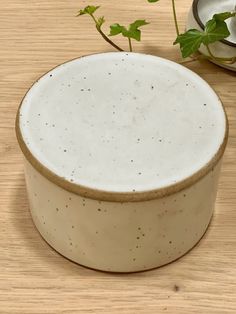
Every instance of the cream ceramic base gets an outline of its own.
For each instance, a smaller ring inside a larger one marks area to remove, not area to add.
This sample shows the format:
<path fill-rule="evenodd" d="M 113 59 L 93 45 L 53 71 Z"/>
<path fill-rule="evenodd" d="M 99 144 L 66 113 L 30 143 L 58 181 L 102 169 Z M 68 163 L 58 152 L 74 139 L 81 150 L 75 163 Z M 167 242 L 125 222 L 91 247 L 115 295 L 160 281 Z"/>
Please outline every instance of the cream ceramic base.
<path fill-rule="evenodd" d="M 204 178 L 191 187 L 168 197 L 150 201 L 133 203 L 127 202 L 121 203 L 105 202 L 84 198 L 66 191 L 47 180 L 34 169 L 27 161 L 25 167 L 25 173 L 32 217 L 36 226 L 43 237 L 53 248 L 72 261 L 91 268 L 104 271 L 121 272 L 133 272 L 147 270 L 161 266 L 179 258 L 191 249 L 202 237 L 210 221 L 213 211 L 216 195 L 217 185 L 220 168 L 220 163 Z"/>

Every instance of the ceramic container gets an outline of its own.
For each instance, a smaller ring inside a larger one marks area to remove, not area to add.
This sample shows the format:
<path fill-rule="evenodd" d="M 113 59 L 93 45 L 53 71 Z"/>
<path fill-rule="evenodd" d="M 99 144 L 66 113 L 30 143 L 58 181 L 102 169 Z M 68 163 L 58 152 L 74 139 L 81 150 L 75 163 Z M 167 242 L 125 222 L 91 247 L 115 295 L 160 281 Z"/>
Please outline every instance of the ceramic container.
<path fill-rule="evenodd" d="M 166 264 L 182 256 L 194 246 L 204 234 L 212 216 L 217 190 L 221 161 L 227 141 L 228 127 L 224 110 L 218 97 L 205 81 L 197 75 L 179 64 L 158 57 L 133 53 L 117 53 L 91 55 L 70 61 L 57 67 L 43 76 L 33 85 L 24 98 L 19 109 L 16 121 L 16 131 L 19 144 L 25 157 L 25 174 L 31 213 L 34 223 L 45 240 L 56 250 L 69 259 L 82 265 L 99 270 L 117 272 L 132 272 L 150 269 Z"/>
<path fill-rule="evenodd" d="M 231 12 L 235 10 L 235 0 L 194 0 L 188 16 L 187 29 L 194 29 L 203 30 L 206 22 L 212 18 L 214 14 L 218 13 L 227 12 Z M 226 20 L 226 22 L 231 34 L 227 39 L 211 44 L 210 48 L 215 57 L 224 57 L 229 58 L 236 57 L 236 17 Z M 236 62 L 232 64 L 228 64 L 216 63 L 223 67 L 231 70 L 236 71 Z M 207 50 L 203 44 L 199 50 L 202 54 L 209 56 Z"/>

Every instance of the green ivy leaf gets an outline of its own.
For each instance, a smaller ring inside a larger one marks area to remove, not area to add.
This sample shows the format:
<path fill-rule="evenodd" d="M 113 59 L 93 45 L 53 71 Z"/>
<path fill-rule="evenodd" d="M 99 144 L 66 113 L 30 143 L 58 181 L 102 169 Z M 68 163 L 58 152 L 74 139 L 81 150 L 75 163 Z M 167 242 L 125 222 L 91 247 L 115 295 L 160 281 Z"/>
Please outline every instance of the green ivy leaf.
<path fill-rule="evenodd" d="M 175 40 L 174 44 L 180 44 L 180 47 L 183 58 L 188 57 L 194 53 L 199 49 L 202 44 L 206 46 L 210 44 L 218 41 L 228 37 L 230 34 L 228 27 L 225 20 L 235 15 L 234 13 L 228 12 L 223 12 L 225 13 L 215 14 L 213 18 L 206 23 L 204 31 L 200 31 L 195 29 L 191 29 L 180 35 Z"/>
<path fill-rule="evenodd" d="M 207 22 L 205 28 L 204 33 L 203 31 L 203 36 L 202 40 L 204 45 L 208 45 L 209 44 L 223 39 L 228 37 L 230 34 L 227 24 L 224 21 L 216 19 L 213 18 L 213 19 Z"/>
<path fill-rule="evenodd" d="M 133 38 L 134 39 L 138 41 L 142 40 L 141 39 L 141 30 L 140 32 L 139 27 L 149 24 L 149 23 L 144 20 L 136 20 L 136 21 L 129 25 L 128 34 L 127 32 L 127 37 Z"/>
<path fill-rule="evenodd" d="M 133 30 L 145 25 L 150 24 L 144 20 L 137 20 L 129 25 L 129 29 Z"/>
<path fill-rule="evenodd" d="M 229 18 L 236 16 L 236 12 L 222 12 L 224 13 L 215 14 L 213 17 L 213 19 L 218 20 L 224 21 Z"/>
<path fill-rule="evenodd" d="M 110 28 L 110 32 L 109 36 L 114 36 L 119 34 L 125 31 L 127 31 L 125 27 L 120 25 L 121 24 L 115 23 L 111 25 Z"/>
<path fill-rule="evenodd" d="M 181 54 L 182 52 L 182 57 L 185 58 L 191 55 L 198 50 L 202 43 L 202 32 L 199 31 L 195 29 L 191 29 L 189 30 L 183 34 L 179 35 L 175 41 L 174 44 L 180 44 Z"/>
<path fill-rule="evenodd" d="M 99 27 L 100 27 L 105 23 L 105 19 L 103 15 L 102 17 L 99 17 L 97 21 L 98 28 Z"/>
<path fill-rule="evenodd" d="M 114 36 L 120 34 L 121 34 L 125 37 L 130 38 L 132 38 L 138 41 L 142 40 L 141 39 L 141 32 L 139 29 L 139 27 L 149 24 L 149 23 L 144 20 L 136 20 L 136 21 L 130 24 L 128 29 L 124 26 L 121 25 L 117 23 L 111 25 L 110 28 L 110 32 L 109 36 Z"/>
<path fill-rule="evenodd" d="M 160 1 L 158 0 L 148 0 L 148 2 L 153 3 Z"/>
<path fill-rule="evenodd" d="M 83 9 L 79 10 L 78 14 L 76 15 L 79 16 L 87 14 L 91 15 L 100 7 L 98 6 L 91 6 L 89 5 L 87 6 Z"/>

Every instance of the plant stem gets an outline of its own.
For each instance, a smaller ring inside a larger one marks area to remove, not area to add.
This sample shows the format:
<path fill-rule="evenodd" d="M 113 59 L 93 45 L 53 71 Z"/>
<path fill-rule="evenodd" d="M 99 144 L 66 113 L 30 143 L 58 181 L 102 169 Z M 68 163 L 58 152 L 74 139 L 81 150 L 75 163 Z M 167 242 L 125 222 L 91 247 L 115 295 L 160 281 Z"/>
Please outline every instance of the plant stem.
<path fill-rule="evenodd" d="M 129 47 L 131 53 L 132 51 L 132 47 L 131 38 L 128 37 Z"/>
<path fill-rule="evenodd" d="M 209 45 L 206 45 L 206 47 L 211 59 L 217 62 L 232 64 L 236 62 L 236 56 L 234 57 L 229 58 L 219 57 L 214 56 L 211 50 L 210 49 Z"/>
<path fill-rule="evenodd" d="M 194 56 L 190 57 L 192 56 L 188 57 L 191 59 L 187 60 L 183 60 L 178 63 L 183 64 L 184 64 L 193 62 L 202 60 L 206 59 L 207 61 L 208 57 L 204 55 L 197 55 L 199 56 Z"/>
<path fill-rule="evenodd" d="M 104 34 L 100 27 L 96 25 L 96 27 L 98 31 L 104 39 L 106 41 L 112 46 L 119 51 L 125 51 L 117 45 L 105 35 L 105 32 Z"/>
<path fill-rule="evenodd" d="M 90 14 L 90 15 L 94 21 L 96 26 L 97 31 L 98 31 L 105 41 L 106 41 L 112 46 L 119 51 L 125 51 L 117 45 L 111 40 L 107 37 L 105 33 L 101 30 L 101 28 L 93 14 Z"/>
<path fill-rule="evenodd" d="M 173 14 L 175 25 L 176 33 L 178 37 L 180 35 L 178 23 L 177 19 L 176 10 L 175 4 L 175 0 L 172 0 L 172 8 Z"/>
<path fill-rule="evenodd" d="M 209 45 L 206 45 L 207 50 L 209 54 L 212 59 L 215 59 L 215 57 L 212 53 L 210 49 Z"/>

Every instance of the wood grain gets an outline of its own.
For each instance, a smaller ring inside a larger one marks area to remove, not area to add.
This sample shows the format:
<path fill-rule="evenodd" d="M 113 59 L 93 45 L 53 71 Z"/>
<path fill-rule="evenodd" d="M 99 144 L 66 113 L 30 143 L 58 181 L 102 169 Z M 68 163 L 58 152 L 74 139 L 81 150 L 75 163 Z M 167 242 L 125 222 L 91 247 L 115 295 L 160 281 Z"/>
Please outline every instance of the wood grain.
<path fill-rule="evenodd" d="M 77 9 L 93 2 L 89 1 L 61 0 L 1 0 L 0 21 L 0 136 L 0 206 L 1 210 L 0 221 L 0 314 L 56 313 L 71 314 L 77 313 L 132 314 L 166 313 L 185 314 L 198 313 L 209 314 L 236 313 L 236 161 L 236 75 L 207 62 L 187 64 L 189 68 L 201 75 L 217 92 L 225 105 L 230 125 L 230 137 L 224 160 L 215 212 L 210 228 L 200 243 L 186 256 L 174 263 L 153 271 L 130 275 L 115 275 L 102 273 L 86 269 L 71 263 L 54 252 L 41 238 L 35 228 L 30 217 L 23 174 L 22 156 L 15 139 L 14 124 L 16 111 L 22 97 L 34 80 L 48 70 L 58 64 L 81 55 L 113 50 L 98 35 L 88 17 L 74 18 Z M 137 18 L 145 18 L 152 23 L 144 28 L 143 41 L 135 44 L 135 51 L 150 53 L 177 61 L 180 60 L 178 48 L 171 45 L 176 35 L 171 15 L 171 0 L 161 1 L 157 4 L 148 4 L 146 0 L 114 1 L 101 0 L 93 3 L 102 5 L 101 14 L 106 16 L 107 24 L 117 22 L 126 24 Z M 181 30 L 184 29 L 187 13 L 192 1 L 186 0 L 178 0 L 177 4 Z M 117 38 L 120 45 L 127 47 L 126 40 Z"/>

